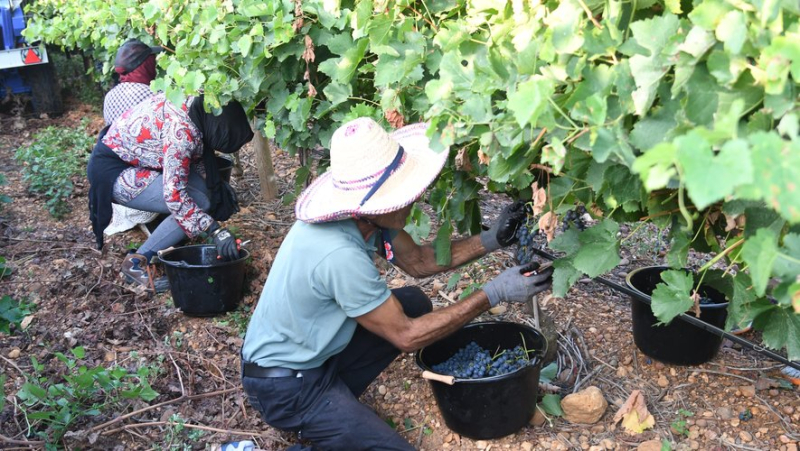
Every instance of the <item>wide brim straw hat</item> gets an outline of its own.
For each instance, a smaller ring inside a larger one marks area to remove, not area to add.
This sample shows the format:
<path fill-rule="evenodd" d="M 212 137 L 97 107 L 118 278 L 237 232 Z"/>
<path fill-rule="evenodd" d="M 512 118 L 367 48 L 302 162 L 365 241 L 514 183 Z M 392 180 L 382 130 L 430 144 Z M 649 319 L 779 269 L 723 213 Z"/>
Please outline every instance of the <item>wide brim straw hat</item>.
<path fill-rule="evenodd" d="M 297 218 L 303 222 L 314 223 L 329 222 L 366 215 L 379 215 L 399 210 L 417 200 L 438 175 L 447 160 L 448 151 L 436 152 L 430 148 L 430 140 L 426 137 L 427 124 L 421 123 L 406 126 L 388 134 L 377 122 L 370 118 L 358 118 L 343 125 L 334 132 L 330 150 L 331 164 L 328 171 L 315 180 L 298 198 L 295 209 Z M 362 202 L 394 162 L 396 166 L 366 201 Z"/>

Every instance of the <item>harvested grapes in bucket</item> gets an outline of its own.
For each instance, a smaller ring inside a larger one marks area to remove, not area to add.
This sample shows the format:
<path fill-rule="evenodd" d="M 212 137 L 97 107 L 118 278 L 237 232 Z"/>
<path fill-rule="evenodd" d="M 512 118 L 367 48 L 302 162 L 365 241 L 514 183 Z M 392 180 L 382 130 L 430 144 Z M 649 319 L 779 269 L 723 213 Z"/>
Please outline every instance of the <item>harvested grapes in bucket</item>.
<path fill-rule="evenodd" d="M 451 358 L 446 361 L 431 367 L 433 371 L 440 374 L 451 375 L 461 379 L 475 379 L 503 375 L 532 364 L 535 360 L 530 359 L 529 354 L 537 351 L 527 350 L 520 344 L 512 349 L 499 350 L 493 354 L 473 341 L 465 347 L 460 349 Z"/>

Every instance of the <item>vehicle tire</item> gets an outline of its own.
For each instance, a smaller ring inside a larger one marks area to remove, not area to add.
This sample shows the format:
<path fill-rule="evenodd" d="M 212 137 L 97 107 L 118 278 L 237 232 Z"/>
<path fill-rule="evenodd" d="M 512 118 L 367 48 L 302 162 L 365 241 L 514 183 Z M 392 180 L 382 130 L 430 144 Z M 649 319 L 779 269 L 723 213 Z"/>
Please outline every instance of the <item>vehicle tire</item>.
<path fill-rule="evenodd" d="M 60 116 L 63 112 L 63 105 L 60 87 L 52 63 L 24 66 L 21 70 L 22 76 L 32 89 L 32 102 L 34 112 L 38 114 L 47 114 L 50 116 Z"/>

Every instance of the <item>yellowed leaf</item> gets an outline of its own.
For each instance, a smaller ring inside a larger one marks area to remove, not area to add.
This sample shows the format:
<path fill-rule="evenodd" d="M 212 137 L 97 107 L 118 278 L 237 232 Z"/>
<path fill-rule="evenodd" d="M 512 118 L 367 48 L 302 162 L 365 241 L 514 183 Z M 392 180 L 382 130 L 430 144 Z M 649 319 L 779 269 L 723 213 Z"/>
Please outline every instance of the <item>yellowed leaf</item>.
<path fill-rule="evenodd" d="M 640 434 L 646 430 L 652 428 L 655 423 L 654 417 L 649 413 L 644 420 L 640 420 L 637 411 L 633 411 L 623 416 L 622 425 L 625 429 L 625 430 L 631 434 Z"/>
<path fill-rule="evenodd" d="M 744 215 L 734 215 L 724 214 L 726 222 L 725 231 L 728 232 L 738 228 L 744 228 Z"/>
<path fill-rule="evenodd" d="M 469 156 L 467 152 L 467 148 L 465 147 L 460 149 L 455 158 L 455 163 L 456 169 L 463 171 L 468 172 L 472 171 L 472 165 L 469 159 Z"/>
<path fill-rule="evenodd" d="M 555 236 L 555 232 L 557 227 L 558 221 L 558 216 L 550 211 L 543 214 L 540 219 L 538 224 L 540 230 L 546 234 L 547 240 L 549 242 L 553 240 Z"/>
<path fill-rule="evenodd" d="M 302 54 L 302 59 L 307 63 L 315 61 L 315 47 L 313 41 L 310 36 L 306 35 L 304 39 L 304 50 Z"/>
<path fill-rule="evenodd" d="M 33 315 L 29 315 L 24 317 L 22 321 L 20 323 L 20 328 L 23 330 L 27 329 L 30 325 L 34 318 L 34 316 Z"/>
<path fill-rule="evenodd" d="M 699 318 L 701 314 L 700 302 L 701 298 L 700 294 L 696 291 L 694 291 L 690 298 L 694 303 L 692 310 L 693 309 L 695 316 Z"/>
<path fill-rule="evenodd" d="M 397 129 L 402 128 L 405 124 L 405 119 L 403 115 L 397 109 L 391 109 L 384 112 L 384 116 L 391 126 Z"/>
<path fill-rule="evenodd" d="M 603 218 L 604 214 L 603 210 L 596 204 L 591 204 L 593 205 L 588 206 L 588 210 L 591 212 L 594 217 L 599 218 Z"/>
<path fill-rule="evenodd" d="M 792 304 L 795 311 L 795 313 L 800 314 L 800 290 L 797 290 L 792 296 Z"/>
<path fill-rule="evenodd" d="M 640 390 L 633 390 L 629 397 L 616 413 L 614 417 L 614 423 L 618 422 L 622 419 L 622 425 L 626 431 L 632 434 L 640 434 L 645 430 L 653 427 L 655 423 L 654 417 L 648 411 L 644 397 Z"/>
<path fill-rule="evenodd" d="M 490 157 L 485 153 L 481 150 L 479 148 L 478 152 L 478 156 L 480 164 L 485 165 L 489 165 L 490 161 Z"/>
<path fill-rule="evenodd" d="M 533 206 L 532 208 L 534 216 L 541 214 L 543 212 L 547 202 L 547 194 L 545 189 L 538 187 L 538 182 L 534 182 L 531 187 L 532 191 L 532 202 Z"/>

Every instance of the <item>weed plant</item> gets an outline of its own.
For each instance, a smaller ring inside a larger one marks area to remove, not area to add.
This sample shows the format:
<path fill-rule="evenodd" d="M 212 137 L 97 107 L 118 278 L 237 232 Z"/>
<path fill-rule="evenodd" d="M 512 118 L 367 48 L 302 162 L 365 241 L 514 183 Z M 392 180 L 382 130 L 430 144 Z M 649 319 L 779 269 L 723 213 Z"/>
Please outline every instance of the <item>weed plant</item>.
<path fill-rule="evenodd" d="M 28 183 L 28 188 L 31 192 L 45 196 L 48 210 L 53 217 L 60 218 L 70 211 L 67 201 L 73 191 L 74 187 L 71 178 L 84 172 L 89 153 L 95 140 L 87 135 L 82 128 L 74 129 L 50 126 L 43 130 L 36 135 L 33 143 L 28 146 L 19 148 L 16 153 L 16 160 L 23 165 L 22 171 L 24 181 Z"/>
<path fill-rule="evenodd" d="M 12 199 L 4 194 L 0 193 L 0 213 L 3 209 L 3 204 L 6 203 L 10 203 Z M 8 185 L 7 184 L 6 178 L 4 174 L 0 173 L 0 186 L 4 185 Z"/>
<path fill-rule="evenodd" d="M 195 449 L 194 444 L 202 443 L 202 439 L 207 433 L 207 431 L 191 428 L 185 426 L 186 421 L 180 414 L 176 413 L 169 418 L 170 425 L 166 430 L 162 439 L 162 443 L 154 445 L 154 450 L 159 451 L 191 451 Z"/>
<path fill-rule="evenodd" d="M 19 406 L 25 417 L 29 436 L 37 436 L 46 442 L 46 449 L 56 449 L 65 433 L 78 421 L 87 417 L 99 416 L 104 411 L 109 415 L 123 411 L 125 400 L 141 399 L 148 402 L 160 395 L 150 385 L 149 380 L 158 370 L 147 366 L 143 366 L 132 372 L 122 367 L 106 368 L 102 366 L 89 367 L 78 362 L 85 357 L 84 347 L 75 347 L 69 356 L 62 353 L 55 353 L 56 359 L 65 365 L 64 371 L 55 377 L 32 355 L 33 374 L 26 377 L 27 381 L 18 392 Z"/>
<path fill-rule="evenodd" d="M 24 300 L 18 301 L 7 295 L 3 295 L 0 299 L 0 333 L 11 334 L 11 324 L 16 328 L 20 328 L 20 323 L 26 316 L 31 314 L 33 305 Z M 3 265 L 5 259 L 0 256 L 0 274 L 6 269 Z"/>

